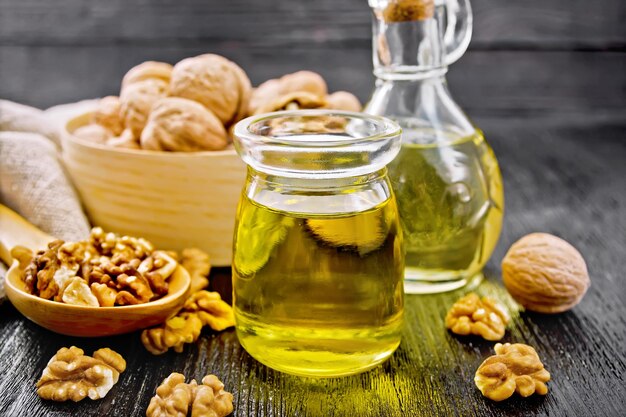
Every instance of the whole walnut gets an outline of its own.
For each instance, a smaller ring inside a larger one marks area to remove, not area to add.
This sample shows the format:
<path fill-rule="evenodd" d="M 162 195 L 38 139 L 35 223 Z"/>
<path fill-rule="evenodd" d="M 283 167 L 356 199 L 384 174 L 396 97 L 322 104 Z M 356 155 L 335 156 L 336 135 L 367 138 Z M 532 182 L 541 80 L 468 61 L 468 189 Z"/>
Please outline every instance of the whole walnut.
<path fill-rule="evenodd" d="M 221 56 L 213 54 L 206 54 L 186 59 L 179 62 L 174 66 L 170 83 L 171 95 L 195 101 L 203 105 L 209 110 L 216 115 L 223 125 L 230 125 L 244 117 L 248 104 L 251 88 L 250 82 L 244 71 L 233 62 Z"/>
<path fill-rule="evenodd" d="M 130 69 L 123 78 L 121 89 L 123 89 L 128 85 L 148 79 L 158 79 L 163 81 L 168 84 L 169 84 L 173 67 L 171 64 L 155 61 L 146 61 Z"/>
<path fill-rule="evenodd" d="M 304 92 L 312 94 L 322 99 L 327 96 L 327 85 L 321 75 L 311 71 L 300 71 L 293 73 L 282 76 L 280 79 L 271 79 L 261 84 L 253 91 L 248 110 L 249 114 L 258 114 L 260 106 L 264 106 L 280 97 L 291 93 L 300 92 Z"/>
<path fill-rule="evenodd" d="M 152 150 L 177 151 L 188 152 L 208 150 L 220 150 L 226 147 L 228 143 L 226 131 L 222 123 L 212 112 L 196 102 L 187 99 L 171 97 L 159 100 L 154 106 L 147 124 L 141 136 L 141 148 Z"/>
<path fill-rule="evenodd" d="M 135 138 L 139 138 L 146 124 L 153 105 L 160 99 L 167 96 L 168 92 L 168 85 L 165 81 L 158 79 L 148 79 L 133 83 L 123 88 L 120 95 L 121 107 L 121 114 L 127 129 L 129 129 Z"/>
<path fill-rule="evenodd" d="M 331 94 L 326 97 L 326 108 L 330 109 L 350 111 L 357 112 L 361 111 L 362 107 L 360 102 L 356 96 L 351 93 L 344 91 L 338 91 Z"/>
<path fill-rule="evenodd" d="M 585 262 L 582 256 L 574 247 L 564 240 L 552 235 L 544 233 L 534 233 L 523 237 L 512 245 L 502 261 L 502 274 L 504 284 L 513 298 L 528 310 L 544 313 L 558 313 L 568 310 L 580 302 L 590 285 L 590 281 Z"/>
<path fill-rule="evenodd" d="M 108 96 L 99 100 L 98 104 L 93 116 L 94 122 L 110 131 L 115 136 L 120 135 L 124 129 L 124 124 L 121 115 L 121 103 L 119 97 L 115 96 Z"/>

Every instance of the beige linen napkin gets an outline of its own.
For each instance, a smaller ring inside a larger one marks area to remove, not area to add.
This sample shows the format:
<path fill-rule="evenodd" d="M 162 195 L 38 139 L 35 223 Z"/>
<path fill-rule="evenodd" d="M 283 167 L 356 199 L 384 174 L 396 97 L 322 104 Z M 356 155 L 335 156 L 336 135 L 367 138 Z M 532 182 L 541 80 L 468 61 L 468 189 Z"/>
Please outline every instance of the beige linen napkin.
<path fill-rule="evenodd" d="M 67 105 L 58 106 L 45 111 L 0 99 L 0 202 L 12 209 L 50 235 L 66 240 L 76 240 L 85 238 L 89 232 L 89 223 L 82 209 L 79 198 L 63 168 L 59 153 L 60 147 L 60 140 L 65 124 L 70 118 L 93 109 L 96 101 L 88 101 Z M 0 279 L 0 300 L 4 299 L 3 279 Z M 0 277 L 4 277 L 4 271 L 0 267 Z"/>

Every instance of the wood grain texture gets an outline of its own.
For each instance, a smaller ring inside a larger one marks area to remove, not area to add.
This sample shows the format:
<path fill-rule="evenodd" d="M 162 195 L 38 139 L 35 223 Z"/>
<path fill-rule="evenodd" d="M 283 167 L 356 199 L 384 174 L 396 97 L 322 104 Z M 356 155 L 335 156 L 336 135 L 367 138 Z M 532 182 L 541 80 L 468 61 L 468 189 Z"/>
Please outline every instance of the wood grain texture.
<path fill-rule="evenodd" d="M 145 352 L 137 334 L 100 339 L 80 339 L 55 335 L 22 318 L 9 304 L 0 307 L 0 368 L 4 374 L 0 382 L 0 416 L 142 416 L 158 383 L 173 370 L 198 379 L 209 372 L 218 375 L 235 397 L 235 416 L 431 416 L 452 415 L 475 416 L 617 416 L 626 414 L 626 306 L 623 300 L 626 288 L 623 276 L 623 258 L 626 248 L 626 120 L 622 117 L 591 117 L 585 114 L 574 116 L 509 118 L 485 117 L 476 119 L 500 160 L 505 186 L 506 211 L 502 238 L 486 270 L 487 278 L 476 291 L 502 301 L 511 310 L 513 321 L 503 341 L 527 343 L 535 347 L 552 376 L 547 397 L 513 398 L 498 404 L 483 398 L 472 382 L 478 365 L 493 352 L 493 343 L 476 338 L 457 337 L 444 330 L 444 314 L 461 292 L 424 296 L 406 296 L 406 326 L 400 348 L 388 362 L 370 372 L 347 378 L 320 380 L 293 377 L 275 372 L 255 362 L 242 350 L 232 329 L 218 334 L 206 330 L 197 343 L 186 347 L 183 354 L 170 353 L 156 357 Z M 569 312 L 557 315 L 543 315 L 521 311 L 501 285 L 499 263 L 507 248 L 522 235 L 535 231 L 551 232 L 567 240 L 579 249 L 588 263 L 592 284 L 582 303 Z M 105 345 L 119 351 L 128 360 L 127 370 L 105 399 L 93 402 L 86 400 L 74 405 L 45 402 L 36 397 L 34 385 L 49 359 L 59 347 L 74 344 L 90 352 Z M 213 285 L 230 301 L 229 271 L 222 269 L 213 271 Z"/>
<path fill-rule="evenodd" d="M 309 69 L 321 73 L 326 79 L 331 91 L 346 90 L 354 92 L 363 102 L 368 99 L 374 85 L 369 43 L 358 46 L 341 45 L 334 47 L 289 48 L 279 51 L 242 45 L 167 47 L 130 46 L 76 47 L 0 47 L 1 72 L 14 75 L 2 79 L 11 81 L 0 84 L 0 97 L 42 107 L 88 98 L 118 94 L 122 77 L 129 68 L 146 60 L 161 60 L 174 63 L 185 57 L 210 52 L 221 54 L 233 60 L 246 69 L 255 85 L 267 79 L 301 69 Z M 586 112 L 593 113 L 626 109 L 626 52 L 620 52 L 470 51 L 461 60 L 451 67 L 448 78 L 451 90 L 461 106 L 472 115 L 492 114 L 496 111 L 509 114 Z"/>
<path fill-rule="evenodd" d="M 180 45 L 190 42 L 220 40 L 251 43 L 256 46 L 287 47 L 295 43 L 318 44 L 341 40 L 370 40 L 370 12 L 365 0 L 323 0 L 295 2 L 288 0 L 273 0 L 269 2 L 256 2 L 248 0 L 188 0 L 181 2 L 174 0 L 110 0 L 105 2 L 94 0 L 57 0 L 53 3 L 42 0 L 2 0 L 0 20 L 0 44 L 39 45 L 105 45 L 125 43 Z M 506 2 L 495 0 L 472 0 L 475 18 L 474 42 L 472 47 L 482 49 L 506 46 L 549 48 L 594 47 L 609 45 L 625 45 L 626 33 L 622 23 L 626 17 L 626 8 L 622 2 L 613 0 L 597 0 L 593 2 L 582 0 L 559 1 L 527 0 L 520 2 Z M 238 24 L 236 30 L 231 26 L 235 20 Z"/>
<path fill-rule="evenodd" d="M 326 0 L 308 1 L 274 0 L 270 2 L 243 0 L 188 0 L 182 3 L 171 0 L 111 0 L 106 2 L 93 0 L 0 0 L 0 97 L 40 107 L 117 93 L 121 77 L 132 65 L 151 59 L 175 62 L 185 57 L 208 52 L 223 54 L 239 63 L 255 84 L 290 71 L 307 68 L 321 72 L 327 79 L 332 90 L 347 89 L 366 101 L 372 87 L 370 10 L 364 0 Z M 451 68 L 450 83 L 464 108 L 477 115 L 495 109 L 516 112 L 608 111 L 626 107 L 626 2 L 613 0 L 584 1 L 580 0 L 506 2 L 497 0 L 472 0 L 475 18 L 473 39 L 468 54 Z"/>

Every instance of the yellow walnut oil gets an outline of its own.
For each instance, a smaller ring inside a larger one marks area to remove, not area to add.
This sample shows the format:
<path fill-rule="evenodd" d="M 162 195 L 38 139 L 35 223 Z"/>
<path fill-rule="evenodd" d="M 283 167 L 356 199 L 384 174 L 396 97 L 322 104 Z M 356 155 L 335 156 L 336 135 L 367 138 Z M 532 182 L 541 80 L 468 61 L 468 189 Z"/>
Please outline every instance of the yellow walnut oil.
<path fill-rule="evenodd" d="M 403 284 L 402 240 L 397 219 L 397 208 L 392 198 L 368 210 L 354 213 L 316 215 L 277 211 L 254 202 L 244 193 L 239 205 L 234 248 L 233 273 L 234 303 L 237 332 L 241 344 L 255 359 L 277 370 L 301 376 L 328 377 L 353 374 L 369 369 L 388 358 L 399 345 L 403 310 Z"/>
<path fill-rule="evenodd" d="M 494 154 L 480 131 L 473 135 L 456 139 L 441 138 L 441 133 L 429 143 L 424 137 L 424 130 L 418 133 L 406 128 L 403 133 L 403 145 L 398 156 L 389 166 L 389 175 L 397 199 L 406 250 L 406 291 L 422 293 L 452 290 L 465 285 L 476 277 L 482 278 L 481 271 L 494 249 L 501 231 L 504 204 L 501 174 Z"/>

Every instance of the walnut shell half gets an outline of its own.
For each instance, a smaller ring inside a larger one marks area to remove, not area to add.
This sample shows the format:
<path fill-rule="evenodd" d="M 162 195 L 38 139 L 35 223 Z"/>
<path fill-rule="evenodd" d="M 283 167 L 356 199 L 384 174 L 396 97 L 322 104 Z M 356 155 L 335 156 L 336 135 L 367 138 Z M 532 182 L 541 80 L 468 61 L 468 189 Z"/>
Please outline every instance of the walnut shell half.
<path fill-rule="evenodd" d="M 534 233 L 523 237 L 512 245 L 502 261 L 502 273 L 504 285 L 516 301 L 529 310 L 544 313 L 558 313 L 568 310 L 580 302 L 590 285 L 590 281 L 585 262 L 582 256 L 574 247 L 564 240 L 552 235 L 544 233 Z"/>
<path fill-rule="evenodd" d="M 148 122 L 141 136 L 141 148 L 152 150 L 177 151 L 188 152 L 208 150 L 220 150 L 226 147 L 228 143 L 226 131 L 220 120 L 210 111 L 198 103 L 184 98 L 169 97 L 162 99 L 155 103 L 149 117 Z"/>

